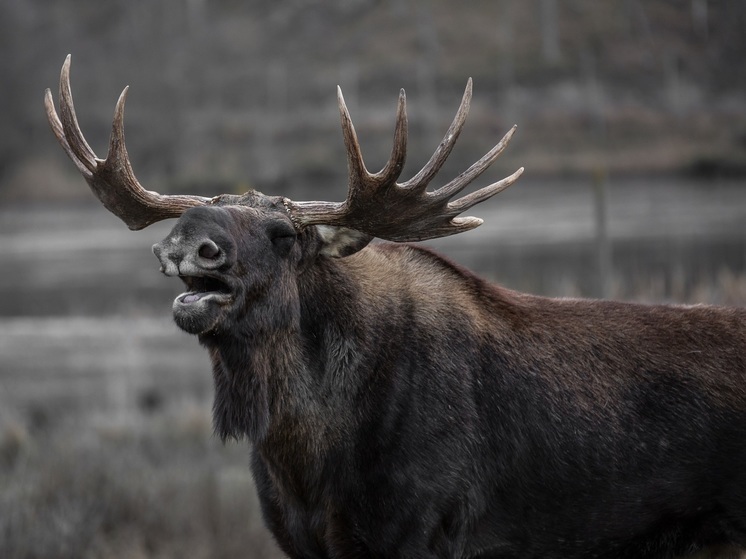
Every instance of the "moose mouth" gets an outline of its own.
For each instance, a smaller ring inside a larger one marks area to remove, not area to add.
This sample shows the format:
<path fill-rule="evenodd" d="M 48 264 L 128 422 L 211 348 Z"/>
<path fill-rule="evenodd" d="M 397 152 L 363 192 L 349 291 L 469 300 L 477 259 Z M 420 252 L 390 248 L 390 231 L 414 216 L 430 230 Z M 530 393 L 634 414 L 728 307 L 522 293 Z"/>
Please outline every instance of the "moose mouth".
<path fill-rule="evenodd" d="M 180 295 L 176 298 L 176 302 L 186 305 L 194 304 L 202 301 L 213 300 L 216 302 L 226 302 L 232 298 L 232 290 L 228 284 L 214 277 L 206 276 L 180 276 L 188 291 Z"/>

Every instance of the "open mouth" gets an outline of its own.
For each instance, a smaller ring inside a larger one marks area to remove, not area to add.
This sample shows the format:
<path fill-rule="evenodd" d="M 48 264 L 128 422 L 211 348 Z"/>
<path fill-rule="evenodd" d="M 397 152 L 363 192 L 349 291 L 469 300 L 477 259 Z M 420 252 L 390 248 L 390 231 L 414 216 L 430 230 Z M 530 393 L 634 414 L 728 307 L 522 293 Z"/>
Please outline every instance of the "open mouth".
<path fill-rule="evenodd" d="M 228 284 L 216 278 L 207 276 L 179 276 L 186 286 L 188 291 L 178 296 L 176 300 L 180 303 L 185 304 L 191 304 L 208 299 L 212 299 L 220 301 L 225 301 L 231 298 L 232 294 L 232 290 Z"/>

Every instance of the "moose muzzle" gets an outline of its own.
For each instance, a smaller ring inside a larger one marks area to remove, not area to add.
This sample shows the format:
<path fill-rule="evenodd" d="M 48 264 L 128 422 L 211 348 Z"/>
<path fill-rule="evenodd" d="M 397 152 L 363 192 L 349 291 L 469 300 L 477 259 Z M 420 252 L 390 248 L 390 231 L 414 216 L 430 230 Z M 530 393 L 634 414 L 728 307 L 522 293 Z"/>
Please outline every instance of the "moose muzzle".
<path fill-rule="evenodd" d="M 216 243 L 207 237 L 187 240 L 182 238 L 169 236 L 159 243 L 153 245 L 151 249 L 161 264 L 161 271 L 168 276 L 186 276 L 199 275 L 216 270 L 225 263 L 225 253 Z"/>

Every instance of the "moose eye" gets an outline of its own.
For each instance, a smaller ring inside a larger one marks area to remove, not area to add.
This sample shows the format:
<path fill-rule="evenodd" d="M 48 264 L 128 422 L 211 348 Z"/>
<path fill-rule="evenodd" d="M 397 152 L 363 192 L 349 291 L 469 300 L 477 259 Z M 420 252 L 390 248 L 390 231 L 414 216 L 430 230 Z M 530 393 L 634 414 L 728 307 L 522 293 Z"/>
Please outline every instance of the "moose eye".
<path fill-rule="evenodd" d="M 267 229 L 267 233 L 273 245 L 278 252 L 283 255 L 287 254 L 295 243 L 296 236 L 296 232 L 292 225 L 284 221 L 277 221 L 269 225 Z"/>

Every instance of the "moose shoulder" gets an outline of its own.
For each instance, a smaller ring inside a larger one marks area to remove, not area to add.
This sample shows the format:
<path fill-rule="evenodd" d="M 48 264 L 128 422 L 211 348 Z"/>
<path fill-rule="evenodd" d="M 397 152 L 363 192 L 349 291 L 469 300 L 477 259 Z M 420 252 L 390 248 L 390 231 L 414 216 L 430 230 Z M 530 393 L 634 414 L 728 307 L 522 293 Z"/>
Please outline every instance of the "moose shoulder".
<path fill-rule="evenodd" d="M 460 198 L 452 199 L 491 164 L 509 141 L 512 130 L 484 157 L 450 183 L 431 192 L 426 189 L 454 146 L 469 108 L 471 81 L 452 125 L 427 165 L 407 182 L 397 183 L 406 152 L 405 95 L 400 95 L 392 157 L 380 173 L 367 172 L 344 101 L 339 99 L 350 174 L 348 198 L 342 203 L 296 201 L 249 192 L 241 196 L 165 196 L 143 189 L 134 177 L 124 148 L 122 95 L 117 106 L 108 157 L 98 160 L 79 132 L 70 94 L 68 57 L 61 72 L 59 117 L 47 91 L 47 115 L 60 143 L 104 205 L 134 229 L 171 217 L 179 217 L 171 233 L 153 248 L 165 275 L 181 277 L 187 290 L 172 303 L 176 324 L 197 337 L 211 355 L 215 388 L 214 421 L 219 436 L 250 439 L 252 464 L 266 523 L 285 552 L 292 557 L 669 558 L 718 547 L 736 554 L 746 543 L 746 308 L 650 306 L 605 301 L 559 300 L 518 293 L 491 284 L 423 247 L 402 243 L 470 230 L 482 221 L 458 214 L 512 184 L 523 171 Z M 375 237 L 401 242 L 368 243 Z"/>

